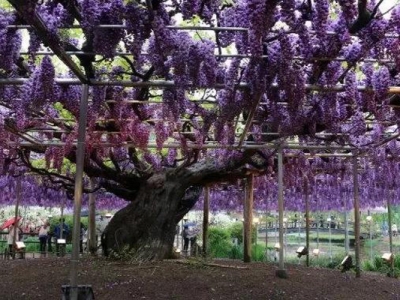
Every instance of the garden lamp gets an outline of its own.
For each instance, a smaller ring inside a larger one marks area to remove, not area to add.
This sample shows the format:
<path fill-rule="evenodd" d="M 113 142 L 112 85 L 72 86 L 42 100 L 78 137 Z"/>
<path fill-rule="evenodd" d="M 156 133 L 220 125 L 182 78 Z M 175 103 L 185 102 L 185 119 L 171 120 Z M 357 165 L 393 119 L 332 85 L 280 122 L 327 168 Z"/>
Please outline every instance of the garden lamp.
<path fill-rule="evenodd" d="M 278 241 L 274 246 L 275 252 L 274 260 L 277 261 L 278 252 L 280 251 L 280 245 Z"/>
<path fill-rule="evenodd" d="M 394 257 L 393 253 L 384 253 L 381 258 L 385 261 L 384 262 L 390 265 L 392 262 L 394 258 Z"/>
<path fill-rule="evenodd" d="M 275 243 L 274 248 L 277 252 L 280 250 L 280 244 L 279 243 Z"/>
<path fill-rule="evenodd" d="M 308 254 L 308 250 L 307 247 L 302 246 L 300 247 L 296 250 L 296 251 L 298 258 L 299 258 L 304 255 L 307 255 Z"/>
<path fill-rule="evenodd" d="M 26 248 L 26 247 L 25 243 L 21 241 L 17 241 L 16 243 L 15 241 L 15 248 L 18 250 L 22 250 Z"/>
<path fill-rule="evenodd" d="M 349 269 L 353 268 L 353 264 L 351 255 L 347 255 L 343 260 L 340 265 L 341 267 L 341 272 L 345 272 L 351 270 Z"/>

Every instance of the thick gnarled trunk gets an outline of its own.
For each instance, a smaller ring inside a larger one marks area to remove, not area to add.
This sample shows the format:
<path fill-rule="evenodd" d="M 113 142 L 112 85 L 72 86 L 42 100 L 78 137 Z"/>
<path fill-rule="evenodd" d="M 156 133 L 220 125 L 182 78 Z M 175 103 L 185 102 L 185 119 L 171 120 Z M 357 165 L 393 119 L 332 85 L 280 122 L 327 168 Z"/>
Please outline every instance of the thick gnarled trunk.
<path fill-rule="evenodd" d="M 171 254 L 176 230 L 176 226 L 186 213 L 192 208 L 199 198 L 204 185 L 229 179 L 235 180 L 247 175 L 248 169 L 243 165 L 252 157 L 253 151 L 247 151 L 236 156 L 223 164 L 215 163 L 212 158 L 200 161 L 187 166 L 182 166 L 161 171 L 144 180 L 134 184 L 135 197 L 131 204 L 117 212 L 105 230 L 102 237 L 102 244 L 105 255 L 109 255 L 114 252 L 122 255 L 124 251 L 129 252 L 129 256 L 140 261 L 162 259 Z M 129 185 L 125 182 L 124 187 L 129 190 Z"/>
<path fill-rule="evenodd" d="M 183 216 L 195 203 L 200 195 L 201 189 L 187 189 L 182 180 L 176 177 L 167 180 L 165 174 L 157 174 L 148 179 L 142 186 L 135 200 L 127 206 L 116 213 L 105 230 L 102 239 L 102 244 L 105 255 L 111 255 L 114 253 L 123 254 L 123 252 L 129 252 L 129 256 L 139 261 L 148 260 L 157 260 L 165 258 L 172 251 L 174 239 L 176 231 L 176 225 Z"/>

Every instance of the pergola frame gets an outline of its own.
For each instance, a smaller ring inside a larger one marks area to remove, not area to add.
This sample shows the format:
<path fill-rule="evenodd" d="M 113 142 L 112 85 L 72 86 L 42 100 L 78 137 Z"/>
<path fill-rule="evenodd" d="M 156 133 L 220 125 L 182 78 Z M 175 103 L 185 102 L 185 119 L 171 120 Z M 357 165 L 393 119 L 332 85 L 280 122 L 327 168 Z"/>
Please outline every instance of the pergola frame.
<path fill-rule="evenodd" d="M 142 82 L 120 81 L 107 81 L 88 79 L 77 64 L 71 59 L 70 55 L 91 55 L 96 54 L 80 51 L 66 51 L 60 46 L 50 41 L 48 46 L 53 52 L 38 52 L 37 55 L 55 55 L 76 75 L 78 79 L 57 79 L 55 82 L 61 85 L 82 85 L 83 91 L 80 104 L 79 127 L 78 131 L 77 150 L 74 203 L 74 225 L 70 280 L 73 293 L 77 293 L 77 267 L 79 259 L 79 236 L 83 170 L 83 164 L 85 144 L 85 132 L 87 120 L 88 94 L 89 86 L 109 86 L 167 88 L 175 87 L 175 83 L 171 81 L 152 81 Z M 254 113 L 260 104 L 261 97 L 252 108 L 251 113 L 242 132 L 239 141 L 236 145 L 222 145 L 215 142 L 202 145 L 189 144 L 187 148 L 206 149 L 214 149 L 221 148 L 234 150 L 247 149 L 278 149 L 278 172 L 279 194 L 278 198 L 279 206 L 279 239 L 281 246 L 279 254 L 279 271 L 284 272 L 283 246 L 283 153 L 284 149 L 310 149 L 322 152 L 314 154 L 314 156 L 324 156 L 353 157 L 355 223 L 356 245 L 356 275 L 360 277 L 359 260 L 359 229 L 358 199 L 357 164 L 358 149 L 349 145 L 340 146 L 324 145 L 301 145 L 297 143 L 292 144 L 284 142 L 253 144 L 246 141 L 251 126 L 254 120 Z M 36 15 L 28 20 L 28 25 L 12 25 L 7 28 L 24 29 L 34 29 L 45 42 L 49 40 L 45 33 L 47 29 L 45 24 L 39 15 Z M 194 30 L 227 31 L 238 31 L 247 32 L 248 28 L 233 27 L 167 26 L 171 30 Z M 313 91 L 319 91 L 340 92 L 344 91 L 344 85 L 338 85 L 327 87 L 308 84 L 304 88 Z M 28 81 L 23 78 L 12 78 L 8 79 L 0 79 L 0 85 L 22 85 Z M 23 16 L 26 5 L 23 0 L 7 0 Z M 250 55 L 236 54 L 231 55 L 225 54 L 215 55 L 222 58 L 234 57 L 239 58 L 248 58 Z M 400 94 L 400 87 L 394 86 L 389 88 L 388 94 Z M 126 25 L 101 25 L 97 28 L 126 28 Z M 62 142 L 50 142 L 42 143 L 42 146 L 63 146 Z M 163 148 L 181 148 L 179 143 L 167 143 Z M 239 89 L 247 89 L 250 85 L 241 83 L 235 86 Z M 398 137 L 397 133 L 380 143 L 380 145 Z M 315 60 L 345 61 L 344 58 L 325 59 L 321 58 Z M 369 87 L 359 86 L 357 91 L 370 91 Z M 365 59 L 364 62 L 391 62 L 381 60 Z M 217 84 L 211 89 L 220 89 L 226 86 Z M 385 38 L 398 38 L 398 35 L 386 35 Z M 147 148 L 157 148 L 156 144 L 150 143 Z M 328 155 L 324 150 L 339 151 Z M 115 55 L 129 55 L 130 53 L 120 52 Z M 72 294 L 70 299 L 77 299 L 77 294 Z M 29 141 L 18 144 L 29 146 Z M 304 57 L 296 57 L 295 60 L 304 60 Z M 343 151 L 353 152 L 357 154 L 342 153 Z M 335 35 L 335 32 L 327 32 L 328 35 Z M 97 146 L 108 146 L 105 142 Z M 251 224 L 251 220 L 247 220 L 246 225 Z M 79 26 L 73 26 L 69 28 L 82 28 Z"/>

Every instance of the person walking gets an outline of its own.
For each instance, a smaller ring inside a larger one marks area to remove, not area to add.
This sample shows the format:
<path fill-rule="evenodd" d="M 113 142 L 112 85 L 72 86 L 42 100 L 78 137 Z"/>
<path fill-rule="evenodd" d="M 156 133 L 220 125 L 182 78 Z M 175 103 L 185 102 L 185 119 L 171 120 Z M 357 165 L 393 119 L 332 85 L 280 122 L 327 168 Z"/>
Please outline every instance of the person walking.
<path fill-rule="evenodd" d="M 83 245 L 84 239 L 86 232 L 86 230 L 84 225 L 81 221 L 80 226 L 80 253 L 82 254 L 84 249 Z"/>
<path fill-rule="evenodd" d="M 190 252 L 191 256 L 195 256 L 198 254 L 197 251 L 197 236 L 198 234 L 197 229 L 195 226 L 189 230 L 189 235 L 188 237 L 190 241 Z"/>
<path fill-rule="evenodd" d="M 49 222 L 45 222 L 45 224 L 40 227 L 38 235 L 39 235 L 40 248 L 40 252 L 43 257 L 46 253 L 46 246 L 48 238 L 48 234 L 49 232 L 50 226 Z"/>
<path fill-rule="evenodd" d="M 65 220 L 63 217 L 61 220 L 60 218 L 60 223 L 55 226 L 54 232 L 54 236 L 56 244 L 56 252 L 57 256 L 64 256 L 65 244 L 63 244 L 62 249 L 62 253 L 60 253 L 60 246 L 58 242 L 59 239 L 64 239 L 66 243 L 66 241 L 68 238 L 69 232 L 69 228 L 67 224 L 66 225 Z"/>
<path fill-rule="evenodd" d="M 184 242 L 183 251 L 186 255 L 188 254 L 189 242 L 189 226 L 185 225 L 184 224 L 184 228 L 181 234 Z"/>
<path fill-rule="evenodd" d="M 19 241 L 20 228 L 17 227 L 15 230 L 15 223 L 14 221 L 10 227 L 9 226 L 7 240 L 9 254 L 14 260 L 15 256 L 15 242 Z"/>

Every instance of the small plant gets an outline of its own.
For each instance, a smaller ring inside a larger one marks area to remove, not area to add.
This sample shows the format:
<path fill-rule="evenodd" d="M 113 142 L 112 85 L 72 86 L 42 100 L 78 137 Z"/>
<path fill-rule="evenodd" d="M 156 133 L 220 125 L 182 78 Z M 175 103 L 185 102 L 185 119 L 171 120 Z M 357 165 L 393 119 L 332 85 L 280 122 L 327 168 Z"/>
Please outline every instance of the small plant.
<path fill-rule="evenodd" d="M 252 257 L 253 261 L 265 261 L 266 259 L 266 251 L 265 246 L 259 245 L 253 245 L 252 248 Z"/>
<path fill-rule="evenodd" d="M 127 246 L 125 246 L 122 250 L 122 251 L 117 252 L 112 250 L 110 251 L 109 258 L 113 260 L 133 261 L 137 261 L 136 252 L 135 250 L 127 248 L 129 247 Z"/>
<path fill-rule="evenodd" d="M 374 257 L 374 261 L 368 261 L 363 264 L 363 269 L 367 271 L 378 272 L 385 274 L 386 274 L 391 277 L 398 278 L 400 275 L 400 255 L 395 255 L 394 260 L 393 267 L 393 271 L 392 273 L 390 264 L 384 262 L 384 260 L 380 257 Z"/>
<path fill-rule="evenodd" d="M 229 254 L 229 258 L 234 259 L 243 259 L 243 248 L 241 246 L 237 245 L 233 245 L 231 249 Z"/>
<path fill-rule="evenodd" d="M 215 228 L 210 228 L 209 233 L 208 240 L 209 238 L 209 252 L 211 256 L 216 257 L 221 257 L 228 258 L 233 245 L 231 241 L 230 230 L 221 228 L 217 228 L 213 227 Z"/>
<path fill-rule="evenodd" d="M 197 269 L 205 269 L 210 267 L 207 264 L 208 260 L 204 258 L 200 257 L 188 257 L 186 261 L 187 264 L 191 267 Z"/>

